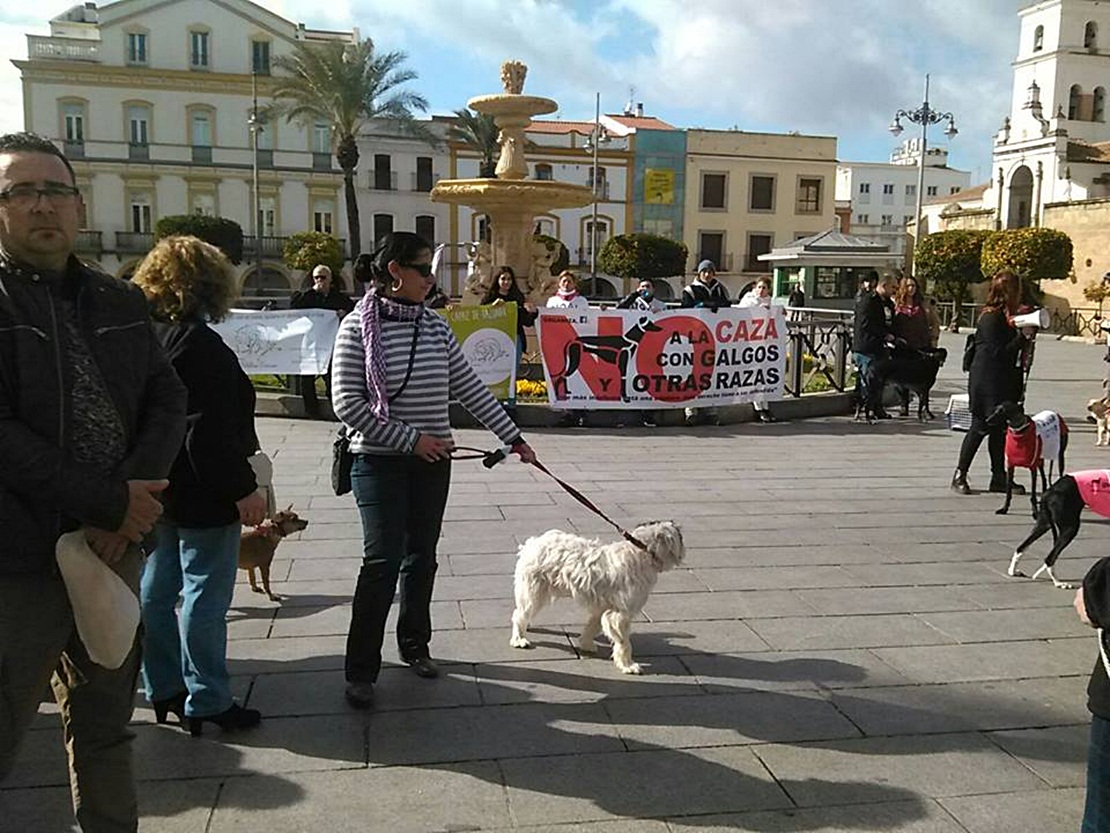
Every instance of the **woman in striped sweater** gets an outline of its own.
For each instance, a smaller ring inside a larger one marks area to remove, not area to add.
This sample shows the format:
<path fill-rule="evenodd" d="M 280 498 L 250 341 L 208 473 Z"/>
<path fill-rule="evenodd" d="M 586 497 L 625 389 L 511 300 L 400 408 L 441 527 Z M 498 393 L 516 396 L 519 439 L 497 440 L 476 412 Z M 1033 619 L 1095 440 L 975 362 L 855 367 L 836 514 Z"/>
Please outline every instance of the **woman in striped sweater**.
<path fill-rule="evenodd" d="M 334 411 L 347 428 L 354 457 L 352 484 L 364 531 L 363 561 L 355 590 L 345 663 L 347 701 L 356 708 L 369 708 L 373 702 L 373 687 L 380 669 L 386 619 L 400 577 L 400 605 L 397 634 L 400 657 L 421 677 L 437 677 L 438 669 L 428 656 L 431 633 L 430 604 L 437 565 L 436 550 L 449 488 L 453 442 L 448 416 L 448 401 L 455 398 L 527 463 L 536 459 L 518 429 L 470 367 L 445 319 L 422 305 L 433 282 L 430 245 L 415 233 L 397 232 L 386 236 L 373 255 L 360 255 L 355 264 L 355 277 L 371 288 L 341 325 L 334 349 L 332 386 Z"/>

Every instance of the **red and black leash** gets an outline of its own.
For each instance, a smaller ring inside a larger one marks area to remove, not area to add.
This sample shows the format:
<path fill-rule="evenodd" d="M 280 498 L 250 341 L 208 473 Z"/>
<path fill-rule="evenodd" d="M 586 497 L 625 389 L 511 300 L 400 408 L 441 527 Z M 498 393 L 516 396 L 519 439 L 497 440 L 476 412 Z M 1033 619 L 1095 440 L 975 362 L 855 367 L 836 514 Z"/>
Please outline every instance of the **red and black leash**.
<path fill-rule="evenodd" d="M 648 552 L 648 547 L 609 517 L 588 498 L 575 488 L 554 474 L 538 460 L 533 460 L 532 465 L 553 480 L 567 493 L 586 508 L 615 528 L 624 539 L 643 551 Z M 492 451 L 460 446 L 452 450 L 452 459 L 466 460 L 471 459 L 482 459 L 484 468 L 490 469 L 505 460 L 512 449 L 507 447 Z M 463 454 L 456 454 L 456 452 L 467 452 Z"/>

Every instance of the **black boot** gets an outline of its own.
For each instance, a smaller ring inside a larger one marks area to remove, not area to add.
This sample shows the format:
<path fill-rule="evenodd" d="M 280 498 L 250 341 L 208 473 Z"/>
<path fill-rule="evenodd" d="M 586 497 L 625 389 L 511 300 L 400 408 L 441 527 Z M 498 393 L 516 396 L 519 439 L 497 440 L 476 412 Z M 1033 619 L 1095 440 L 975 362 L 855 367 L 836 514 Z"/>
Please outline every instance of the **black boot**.
<path fill-rule="evenodd" d="M 970 495 L 971 491 L 966 478 L 966 473 L 958 469 L 954 473 L 951 483 L 951 490 L 962 495 Z"/>

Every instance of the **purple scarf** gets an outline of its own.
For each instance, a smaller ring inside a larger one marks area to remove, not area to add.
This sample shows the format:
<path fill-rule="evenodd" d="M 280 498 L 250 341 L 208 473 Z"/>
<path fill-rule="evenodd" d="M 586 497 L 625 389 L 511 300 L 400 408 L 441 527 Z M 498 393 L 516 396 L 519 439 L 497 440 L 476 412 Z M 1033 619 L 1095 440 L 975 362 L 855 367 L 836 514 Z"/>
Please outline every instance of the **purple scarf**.
<path fill-rule="evenodd" d="M 389 320 L 416 321 L 422 314 L 425 307 L 421 304 L 406 304 L 379 294 L 376 288 L 367 292 L 360 301 L 358 307 L 360 319 L 365 360 L 366 386 L 371 400 L 371 411 L 378 420 L 384 422 L 389 419 L 389 404 L 386 386 L 386 368 L 382 343 L 381 320 L 383 313 Z"/>

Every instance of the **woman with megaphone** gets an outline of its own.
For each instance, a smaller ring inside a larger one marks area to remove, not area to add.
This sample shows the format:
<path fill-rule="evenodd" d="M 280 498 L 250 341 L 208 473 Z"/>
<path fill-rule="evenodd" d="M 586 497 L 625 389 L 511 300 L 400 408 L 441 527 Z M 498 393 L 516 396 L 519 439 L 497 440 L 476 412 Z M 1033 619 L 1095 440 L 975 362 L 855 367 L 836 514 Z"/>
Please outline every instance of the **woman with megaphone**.
<path fill-rule="evenodd" d="M 971 425 L 962 442 L 957 465 L 951 484 L 952 490 L 960 494 L 972 494 L 967 479 L 967 473 L 983 439 L 987 437 L 991 469 L 990 492 L 1005 492 L 1007 483 L 1004 450 L 1006 426 L 988 427 L 986 417 L 1002 402 L 1021 402 L 1024 397 L 1024 349 L 1040 321 L 1038 311 L 1015 319 L 1021 300 L 1021 283 L 1017 275 L 1009 271 L 1000 271 L 992 279 L 970 348 L 973 352 L 968 379 L 969 407 L 972 418 Z M 1014 494 L 1023 494 L 1025 489 L 1014 483 Z"/>

